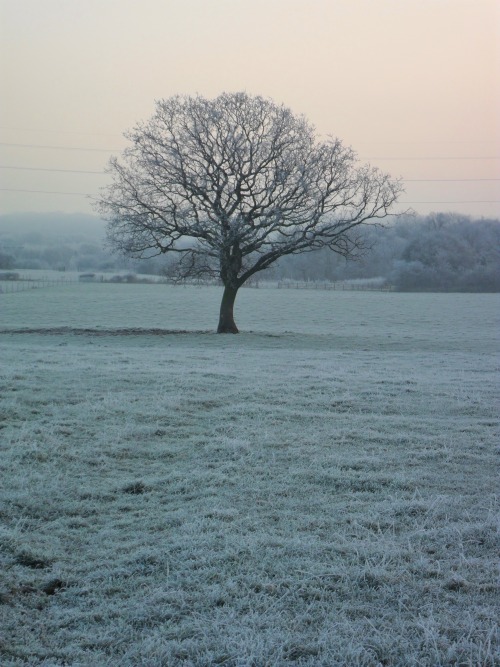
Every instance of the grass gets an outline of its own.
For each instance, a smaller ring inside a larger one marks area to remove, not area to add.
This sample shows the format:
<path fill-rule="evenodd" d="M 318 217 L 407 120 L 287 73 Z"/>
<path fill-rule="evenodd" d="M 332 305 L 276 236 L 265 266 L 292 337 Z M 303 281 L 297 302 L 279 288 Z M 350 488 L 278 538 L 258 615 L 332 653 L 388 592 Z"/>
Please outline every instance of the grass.
<path fill-rule="evenodd" d="M 287 296 L 277 292 L 245 296 L 258 332 L 223 337 L 209 333 L 147 334 L 159 324 L 149 317 L 145 286 L 117 287 L 135 299 L 142 295 L 142 327 L 116 319 L 119 309 L 93 314 L 101 324 L 98 335 L 88 329 L 82 302 L 71 302 L 71 294 L 90 295 L 78 286 L 58 288 L 58 305 L 75 327 L 63 329 L 57 312 L 26 312 L 32 294 L 4 295 L 8 318 L 0 338 L 0 428 L 2 472 L 1 585 L 2 665 L 142 666 L 147 667 L 224 665 L 228 667 L 452 665 L 490 667 L 499 664 L 497 555 L 498 549 L 498 438 L 496 344 L 490 300 L 444 295 L 329 295 L 307 333 L 299 315 L 308 309 L 296 294 L 297 311 L 277 327 L 247 299 L 274 299 L 274 311 L 287 312 Z M 173 299 L 199 299 L 199 291 L 169 289 Z M 161 288 L 151 286 L 153 302 Z"/>

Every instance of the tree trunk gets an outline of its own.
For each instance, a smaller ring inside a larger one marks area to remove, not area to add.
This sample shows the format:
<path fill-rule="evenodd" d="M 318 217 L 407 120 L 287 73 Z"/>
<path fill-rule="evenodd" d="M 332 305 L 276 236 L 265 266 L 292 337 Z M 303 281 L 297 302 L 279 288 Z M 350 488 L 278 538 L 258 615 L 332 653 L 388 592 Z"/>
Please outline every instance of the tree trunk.
<path fill-rule="evenodd" d="M 238 289 L 233 287 L 225 286 L 220 309 L 220 315 L 217 333 L 231 333 L 235 334 L 239 332 L 234 320 L 233 311 L 234 304 Z"/>

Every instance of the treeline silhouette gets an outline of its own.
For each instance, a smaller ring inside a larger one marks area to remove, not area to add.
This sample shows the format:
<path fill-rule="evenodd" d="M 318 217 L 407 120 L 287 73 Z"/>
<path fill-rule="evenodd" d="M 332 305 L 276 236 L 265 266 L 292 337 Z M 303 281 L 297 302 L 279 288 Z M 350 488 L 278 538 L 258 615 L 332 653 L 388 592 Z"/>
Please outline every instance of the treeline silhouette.
<path fill-rule="evenodd" d="M 336 281 L 382 277 L 396 289 L 403 291 L 442 291 L 495 292 L 500 291 L 500 219 L 476 219 L 452 213 L 438 213 L 425 216 L 400 216 L 384 227 L 366 227 L 363 233 L 365 244 L 369 248 L 358 261 L 348 261 L 326 250 L 284 259 L 275 271 L 276 277 L 306 280 L 327 280 Z"/>
<path fill-rule="evenodd" d="M 439 291 L 500 292 L 500 219 L 477 219 L 453 213 L 437 213 L 424 216 L 398 216 L 384 227 L 368 226 L 363 229 L 363 240 L 367 249 L 357 261 L 348 261 L 327 249 L 283 258 L 272 269 L 259 275 L 259 280 L 331 281 L 382 278 L 399 291 Z M 95 216 L 55 214 L 21 214 L 0 216 L 0 270 L 23 269 L 53 269 L 63 271 L 104 271 L 127 270 L 143 274 L 167 274 L 170 261 L 168 255 L 148 260 L 134 261 L 112 253 L 105 245 L 105 224 Z"/>

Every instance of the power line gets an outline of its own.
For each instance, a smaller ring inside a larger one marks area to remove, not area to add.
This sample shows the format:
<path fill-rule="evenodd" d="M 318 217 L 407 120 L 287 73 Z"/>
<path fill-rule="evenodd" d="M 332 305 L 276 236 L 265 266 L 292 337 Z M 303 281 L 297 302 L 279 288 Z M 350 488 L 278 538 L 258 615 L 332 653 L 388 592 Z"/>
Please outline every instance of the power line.
<path fill-rule="evenodd" d="M 398 203 L 405 204 L 495 204 L 500 203 L 500 200 L 466 200 L 462 201 L 402 201 Z"/>
<path fill-rule="evenodd" d="M 412 145 L 455 145 L 459 144 L 463 145 L 486 144 L 491 145 L 499 142 L 495 139 L 481 140 L 477 139 L 461 140 L 449 140 L 437 139 L 435 140 L 410 140 L 396 141 L 392 140 L 378 141 L 357 141 L 356 145 Z M 58 134 L 85 135 L 88 136 L 104 136 L 123 137 L 123 134 L 99 132 L 90 132 L 74 130 L 65 130 L 46 128 L 36 128 L 12 127 L 0 125 L 0 130 L 22 132 L 32 132 Z"/>
<path fill-rule="evenodd" d="M 401 179 L 405 182 L 493 182 L 500 181 L 500 178 L 481 178 L 477 179 Z"/>
<path fill-rule="evenodd" d="M 388 160 L 395 161 L 399 160 L 404 161 L 408 160 L 413 161 L 438 160 L 447 160 L 451 161 L 466 160 L 499 160 L 500 156 L 463 156 L 445 157 L 441 156 L 433 157 L 406 157 L 404 156 L 396 157 L 372 156 L 361 158 L 371 160 Z M 5 142 L 0 142 L 1 146 L 24 148 L 47 149 L 72 151 L 113 152 L 118 152 L 122 150 L 118 148 L 108 149 L 80 147 L 72 147 L 48 145 L 25 144 Z"/>
<path fill-rule="evenodd" d="M 424 140 L 402 141 L 356 141 L 356 145 L 362 144 L 365 145 L 369 144 L 372 145 L 378 144 L 379 145 L 426 145 L 449 144 L 486 144 L 490 145 L 499 141 L 495 139 L 481 140 L 469 139 L 471 140 Z"/>
<path fill-rule="evenodd" d="M 406 161 L 448 161 L 471 160 L 500 160 L 500 156 L 466 156 L 444 157 L 383 157 L 379 156 L 375 157 L 366 157 L 360 158 L 366 160 L 382 160 L 399 161 L 397 160 Z"/>
<path fill-rule="evenodd" d="M 24 167 L 20 166 L 0 165 L 0 169 L 24 170 L 33 171 L 43 171 L 48 172 L 67 173 L 101 174 L 105 174 L 108 172 L 101 170 L 102 171 L 92 170 L 78 170 L 62 168 Z M 500 178 L 474 178 L 470 179 L 401 179 L 405 182 L 496 182 L 500 181 Z"/>
<path fill-rule="evenodd" d="M 73 173 L 96 174 L 105 174 L 105 171 L 78 170 L 58 168 L 25 167 L 0 165 L 0 169 L 25 170 L 32 171 L 36 171 L 55 172 L 62 173 L 66 172 Z"/>
<path fill-rule="evenodd" d="M 113 133 L 93 132 L 71 131 L 49 129 L 31 128 L 25 128 L 0 126 L 0 130 L 3 130 L 19 132 L 34 132 L 43 133 L 72 135 L 89 136 L 100 136 L 117 137 L 121 137 L 124 135 Z"/>
<path fill-rule="evenodd" d="M 0 146 L 4 146 L 22 148 L 49 149 L 53 150 L 74 151 L 102 152 L 119 152 L 122 150 L 118 148 L 110 149 L 90 148 L 84 147 L 68 147 L 62 146 L 44 145 L 22 144 L 16 143 L 0 142 Z"/>
<path fill-rule="evenodd" d="M 44 190 L 34 190 L 22 189 L 4 188 L 0 188 L 0 191 L 9 192 L 35 193 L 49 194 L 62 195 L 75 195 L 88 197 L 93 196 L 88 193 L 74 192 L 48 191 Z"/>
<path fill-rule="evenodd" d="M 401 201 L 400 204 L 495 204 L 500 203 L 500 200 L 465 200 L 461 201 Z M 57 191 L 35 190 L 20 189 L 4 188 L 0 188 L 0 191 L 11 192 L 37 193 L 48 194 L 73 195 L 90 197 L 94 196 L 92 194 L 79 192 L 65 192 Z"/>

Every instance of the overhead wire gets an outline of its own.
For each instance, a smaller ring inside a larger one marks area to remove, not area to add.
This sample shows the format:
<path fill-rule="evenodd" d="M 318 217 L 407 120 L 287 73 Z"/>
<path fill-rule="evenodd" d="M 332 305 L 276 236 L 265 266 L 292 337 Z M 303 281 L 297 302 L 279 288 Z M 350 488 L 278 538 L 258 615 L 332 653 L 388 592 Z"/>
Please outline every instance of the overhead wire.
<path fill-rule="evenodd" d="M 92 195 L 88 193 L 60 191 L 38 190 L 23 189 L 7 188 L 0 188 L 0 191 L 5 192 L 11 192 L 34 193 L 48 194 L 67 195 L 76 195 L 80 196 L 91 197 Z"/>
<path fill-rule="evenodd" d="M 98 148 L 78 147 L 58 146 L 50 145 L 28 144 L 16 143 L 4 142 L 0 142 L 0 146 L 23 148 L 46 149 L 53 150 L 74 151 L 97 152 L 118 152 L 122 149 L 116 148 L 110 149 Z"/>
<path fill-rule="evenodd" d="M 11 188 L 0 188 L 0 192 L 14 192 L 47 194 L 70 195 L 89 197 L 94 196 L 90 193 L 60 191 L 38 190 L 21 189 Z M 500 203 L 500 200 L 465 200 L 461 201 L 401 201 L 400 204 L 495 204 Z"/>
<path fill-rule="evenodd" d="M 445 161 L 478 160 L 500 160 L 500 156 L 452 156 L 446 157 L 442 156 L 422 157 L 393 157 L 373 156 L 360 158 L 366 160 L 403 161 Z"/>
<path fill-rule="evenodd" d="M 398 157 L 374 156 L 362 158 L 367 160 L 414 161 L 463 161 L 472 160 L 499 160 L 500 156 L 493 156 L 454 156 Z M 122 151 L 117 148 L 92 148 L 80 146 L 69 146 L 0 142 L 0 146 L 19 148 L 26 148 L 48 150 L 75 151 L 109 153 Z M 61 168 L 30 167 L 24 166 L 0 165 L 0 169 L 5 169 L 62 173 L 97 174 L 102 175 L 106 173 L 102 170 L 85 170 Z M 415 182 L 464 182 L 499 182 L 500 178 L 461 178 L 406 179 L 401 180 L 406 183 Z M 88 193 L 60 191 L 38 190 L 10 188 L 0 188 L 1 192 L 17 192 L 83 196 L 93 196 Z M 461 201 L 406 201 L 400 203 L 409 204 L 459 204 L 500 203 L 496 200 L 463 200 Z M 63 134 L 79 134 L 98 135 L 98 133 L 69 132 L 42 130 L 49 132 L 57 132 Z M 117 135 L 102 135 L 106 136 L 119 136 Z M 13 128 L 1 128 L 0 129 L 15 129 Z M 43 131 L 41 130 L 28 130 L 32 131 Z"/>
<path fill-rule="evenodd" d="M 31 171 L 37 171 L 61 173 L 71 173 L 94 174 L 103 175 L 107 173 L 105 170 L 82 170 L 62 168 L 31 167 L 7 165 L 0 165 L 0 169 L 22 170 Z M 402 182 L 496 182 L 500 181 L 500 178 L 486 178 L 456 179 L 407 179 L 403 178 Z"/>
<path fill-rule="evenodd" d="M 95 170 L 80 170 L 61 168 L 30 167 L 20 166 L 0 165 L 0 169 L 24 170 L 31 171 L 40 171 L 51 172 L 66 173 L 64 172 L 73 173 L 96 174 L 105 174 L 106 172 L 102 170 L 99 171 Z"/>
<path fill-rule="evenodd" d="M 402 156 L 393 157 L 383 156 L 368 156 L 360 158 L 367 160 L 388 160 L 395 161 L 399 160 L 406 161 L 420 161 L 439 160 L 448 161 L 471 160 L 500 160 L 500 156 L 445 156 L 410 157 Z M 76 147 L 49 145 L 31 144 L 4 142 L 0 142 L 0 146 L 24 148 L 56 150 L 71 151 L 100 152 L 119 152 L 123 149 L 117 148 L 102 148 Z"/>

